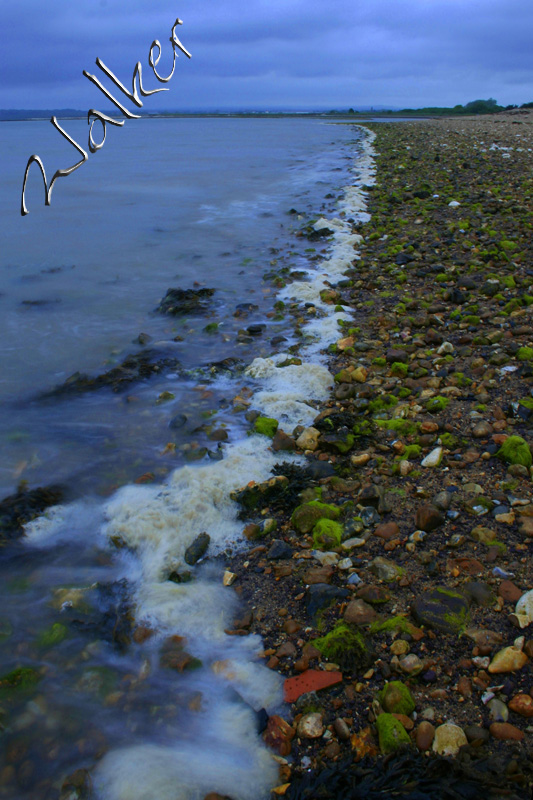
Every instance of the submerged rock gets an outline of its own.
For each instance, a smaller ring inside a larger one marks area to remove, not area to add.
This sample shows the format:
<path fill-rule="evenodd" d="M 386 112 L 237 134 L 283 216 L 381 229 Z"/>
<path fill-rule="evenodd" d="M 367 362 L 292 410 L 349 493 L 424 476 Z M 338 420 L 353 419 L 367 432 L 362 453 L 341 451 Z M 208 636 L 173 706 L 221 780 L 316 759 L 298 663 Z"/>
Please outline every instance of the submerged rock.
<path fill-rule="evenodd" d="M 64 495 L 64 489 L 60 486 L 50 486 L 48 487 L 40 487 L 29 491 L 23 490 L 7 497 L 0 502 L 0 543 L 6 540 L 18 538 L 24 534 L 23 526 L 40 514 L 47 508 L 60 503 Z"/>
<path fill-rule="evenodd" d="M 205 314 L 209 309 L 209 300 L 215 292 L 213 288 L 188 289 L 170 288 L 156 309 L 157 312 L 176 316 L 179 315 L 184 315 Z"/>
<path fill-rule="evenodd" d="M 210 543 L 210 535 L 204 532 L 197 536 L 190 546 L 186 549 L 184 557 L 185 563 L 191 566 L 195 565 L 206 553 Z"/>

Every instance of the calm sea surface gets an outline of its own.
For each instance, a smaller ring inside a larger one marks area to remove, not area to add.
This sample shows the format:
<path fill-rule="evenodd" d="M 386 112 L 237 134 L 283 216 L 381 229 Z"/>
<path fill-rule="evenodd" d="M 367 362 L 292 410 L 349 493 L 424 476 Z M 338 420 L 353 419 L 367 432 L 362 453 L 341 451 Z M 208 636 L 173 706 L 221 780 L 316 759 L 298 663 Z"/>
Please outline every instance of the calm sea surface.
<path fill-rule="evenodd" d="M 262 280 L 268 269 L 301 269 L 305 249 L 292 233 L 310 218 L 335 207 L 335 198 L 347 179 L 358 131 L 352 126 L 302 119 L 154 119 L 127 121 L 122 129 L 110 129 L 105 146 L 70 176 L 55 181 L 50 208 L 44 206 L 44 187 L 36 164 L 31 169 L 26 198 L 30 214 L 22 219 L 19 212 L 22 177 L 27 159 L 33 152 L 41 155 L 49 179 L 55 170 L 75 163 L 76 152 L 47 121 L 0 123 L 0 172 L 1 247 L 0 252 L 0 312 L 2 323 L 0 342 L 0 433 L 3 455 L 0 465 L 0 492 L 7 495 L 23 479 L 32 485 L 53 479 L 71 483 L 82 490 L 104 490 L 157 467 L 156 454 L 168 440 L 167 426 L 172 415 L 198 404 L 183 381 L 174 387 L 175 401 L 162 407 L 154 404 L 160 392 L 169 388 L 156 383 L 133 387 L 134 404 L 105 391 L 65 401 L 40 403 L 38 397 L 77 372 L 95 375 L 118 364 L 127 355 L 142 350 L 135 342 L 141 332 L 150 336 L 150 343 L 182 337 L 173 352 L 186 369 L 230 356 L 247 360 L 266 347 L 277 326 L 271 324 L 261 340 L 248 347 L 235 341 L 238 329 L 264 320 L 272 306 L 271 281 Z M 190 288 L 196 283 L 216 290 L 208 318 L 174 319 L 153 313 L 169 287 Z M 69 134 L 86 147 L 88 126 L 80 120 L 62 122 Z M 247 301 L 260 307 L 244 321 L 232 317 L 237 305 Z M 210 322 L 222 323 L 217 335 L 206 335 L 202 329 Z M 292 208 L 304 215 L 301 221 L 288 213 Z M 199 426 L 195 417 L 188 430 Z"/>
<path fill-rule="evenodd" d="M 272 714 L 281 705 L 281 678 L 262 664 L 260 637 L 225 635 L 241 612 L 234 590 L 223 587 L 221 559 L 189 567 L 184 552 L 202 531 L 211 534 L 209 556 L 221 556 L 241 538 L 242 525 L 228 493 L 251 480 L 264 480 L 280 456 L 269 451 L 267 437 L 244 435 L 249 425 L 233 401 L 251 382 L 236 368 L 214 374 L 208 365 L 226 358 L 243 366 L 272 354 L 281 336 L 289 347 L 295 334 L 276 298 L 276 287 L 321 267 L 331 245 L 295 235 L 304 224 L 320 216 L 335 217 L 361 151 L 362 133 L 356 127 L 306 119 L 152 119 L 127 121 L 123 129 L 111 129 L 105 147 L 72 175 L 55 182 L 51 207 L 44 207 L 41 175 L 33 166 L 27 193 L 28 217 L 19 216 L 21 183 L 27 159 L 33 152 L 42 156 L 48 176 L 74 163 L 73 150 L 47 122 L 0 123 L 0 312 L 2 323 L 0 342 L 0 497 L 12 493 L 23 480 L 28 487 L 64 483 L 69 501 L 26 526 L 26 536 L 0 549 L 0 799 L 50 800 L 91 794 L 97 800 L 201 800 L 211 790 L 238 800 L 262 800 L 278 781 L 277 767 L 257 734 L 261 708 Z M 99 375 L 144 348 L 157 348 L 179 360 L 176 367 L 117 392 L 106 389 L 58 397 L 49 392 L 77 373 Z M 261 360 L 261 368 L 278 404 L 286 403 L 287 419 L 310 421 L 316 412 L 305 403 L 309 397 L 325 397 L 331 377 L 321 364 L 290 365 L 281 369 Z M 214 288 L 207 314 L 171 318 L 153 311 L 169 288 Z M 336 262 L 337 276 L 351 263 L 353 247 L 347 225 Z M 65 121 L 64 128 L 85 147 L 88 127 L 81 121 Z M 245 316 L 234 314 L 242 303 L 254 306 Z"/>

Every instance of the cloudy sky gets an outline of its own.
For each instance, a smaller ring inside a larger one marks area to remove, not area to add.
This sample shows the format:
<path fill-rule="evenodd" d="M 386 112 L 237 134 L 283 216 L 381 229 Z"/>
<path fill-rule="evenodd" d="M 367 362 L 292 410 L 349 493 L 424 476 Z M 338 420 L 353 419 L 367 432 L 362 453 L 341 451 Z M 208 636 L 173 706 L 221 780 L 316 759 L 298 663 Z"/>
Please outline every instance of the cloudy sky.
<path fill-rule="evenodd" d="M 163 75 L 170 60 L 169 33 L 177 15 L 184 21 L 177 34 L 193 58 L 180 57 L 167 92 L 145 98 L 144 110 L 169 109 L 177 110 L 250 108 L 325 109 L 375 105 L 398 107 L 463 104 L 474 99 L 495 97 L 501 105 L 533 101 L 533 66 L 531 39 L 533 31 L 533 0 L 300 0 L 46 0 L 19 0 L 2 7 L 2 79 L 0 83 L 0 108 L 110 108 L 100 92 L 82 74 L 83 69 L 103 76 L 95 65 L 97 55 L 127 85 L 137 60 L 142 62 L 148 88 L 157 85 L 146 60 L 152 40 L 160 39 L 164 51 L 158 68 Z"/>

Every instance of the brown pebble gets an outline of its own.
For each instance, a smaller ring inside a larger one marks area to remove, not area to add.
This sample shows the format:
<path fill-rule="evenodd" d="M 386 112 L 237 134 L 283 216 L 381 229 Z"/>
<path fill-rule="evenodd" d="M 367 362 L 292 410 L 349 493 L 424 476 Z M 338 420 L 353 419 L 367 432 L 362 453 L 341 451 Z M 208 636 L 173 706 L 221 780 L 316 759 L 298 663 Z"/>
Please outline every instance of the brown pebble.
<path fill-rule="evenodd" d="M 347 724 L 342 718 L 339 717 L 335 719 L 334 724 L 335 733 L 341 741 L 347 741 L 350 737 L 350 730 Z"/>
<path fill-rule="evenodd" d="M 465 676 L 461 676 L 457 683 L 457 691 L 465 698 L 471 698 L 473 691 L 471 682 L 469 678 Z"/>
<path fill-rule="evenodd" d="M 498 590 L 498 594 L 507 602 L 515 604 L 519 600 L 523 593 L 514 583 L 508 580 L 505 580 L 500 583 Z"/>
<path fill-rule="evenodd" d="M 411 731 L 414 727 L 414 722 L 406 715 L 397 713 L 393 713 L 392 716 L 396 718 L 402 725 L 407 732 Z"/>
<path fill-rule="evenodd" d="M 516 694 L 511 700 L 508 705 L 510 710 L 524 717 L 528 718 L 533 717 L 533 698 L 527 694 Z"/>
<path fill-rule="evenodd" d="M 433 741 L 435 733 L 435 728 L 429 721 L 422 721 L 417 727 L 415 737 L 416 745 L 419 750 L 424 752 L 429 750 Z"/>
<path fill-rule="evenodd" d="M 301 624 L 295 620 L 289 619 L 284 622 L 283 627 L 284 632 L 290 635 L 295 633 L 301 629 Z"/>
<path fill-rule="evenodd" d="M 325 758 L 331 760 L 336 758 L 341 752 L 341 748 L 338 742 L 332 741 L 324 748 L 323 754 Z"/>
<path fill-rule="evenodd" d="M 382 523 L 377 525 L 374 531 L 374 535 L 384 540 L 389 540 L 397 537 L 400 531 L 399 527 L 396 522 L 388 522 L 386 523 Z"/>
<path fill-rule="evenodd" d="M 493 737 L 500 740 L 507 740 L 522 741 L 525 735 L 520 729 L 509 723 L 494 722 L 490 726 L 489 730 Z"/>

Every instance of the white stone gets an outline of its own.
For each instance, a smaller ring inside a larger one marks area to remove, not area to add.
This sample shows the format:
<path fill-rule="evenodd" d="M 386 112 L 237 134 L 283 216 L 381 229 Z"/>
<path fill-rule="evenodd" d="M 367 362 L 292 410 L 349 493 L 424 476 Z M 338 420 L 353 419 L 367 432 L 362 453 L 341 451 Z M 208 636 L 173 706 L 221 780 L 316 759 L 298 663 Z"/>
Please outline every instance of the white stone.
<path fill-rule="evenodd" d="M 300 720 L 297 727 L 297 733 L 300 738 L 317 738 L 321 737 L 324 731 L 324 727 L 322 721 L 322 715 L 318 712 L 312 712 L 304 715 Z"/>
<path fill-rule="evenodd" d="M 424 467 L 435 467 L 439 465 L 442 459 L 443 452 L 443 448 L 439 446 L 434 449 L 422 460 L 421 465 Z"/>
<path fill-rule="evenodd" d="M 346 558 L 339 560 L 337 563 L 337 568 L 340 570 L 346 570 L 350 569 L 353 565 L 351 558 Z"/>
<path fill-rule="evenodd" d="M 318 561 L 319 561 L 322 566 L 333 565 L 339 561 L 339 557 L 337 553 L 329 551 L 324 552 L 317 550 L 313 550 L 312 553 L 313 557 Z"/>
<path fill-rule="evenodd" d="M 524 594 L 518 601 L 515 608 L 515 614 L 519 624 L 520 628 L 526 628 L 533 620 L 533 590 L 530 590 Z"/>
<path fill-rule="evenodd" d="M 349 550 L 356 547 L 361 547 L 366 544 L 366 540 L 362 538 L 357 537 L 353 537 L 349 539 L 342 542 L 342 549 Z"/>
<path fill-rule="evenodd" d="M 452 200 L 453 201 L 449 202 L 448 206 L 453 208 L 457 207 L 461 205 L 458 201 Z"/>
<path fill-rule="evenodd" d="M 452 723 L 446 723 L 436 728 L 433 744 L 433 751 L 440 755 L 447 756 L 455 756 L 458 752 L 460 747 L 468 743 L 467 737 L 462 729 L 458 726 Z"/>

